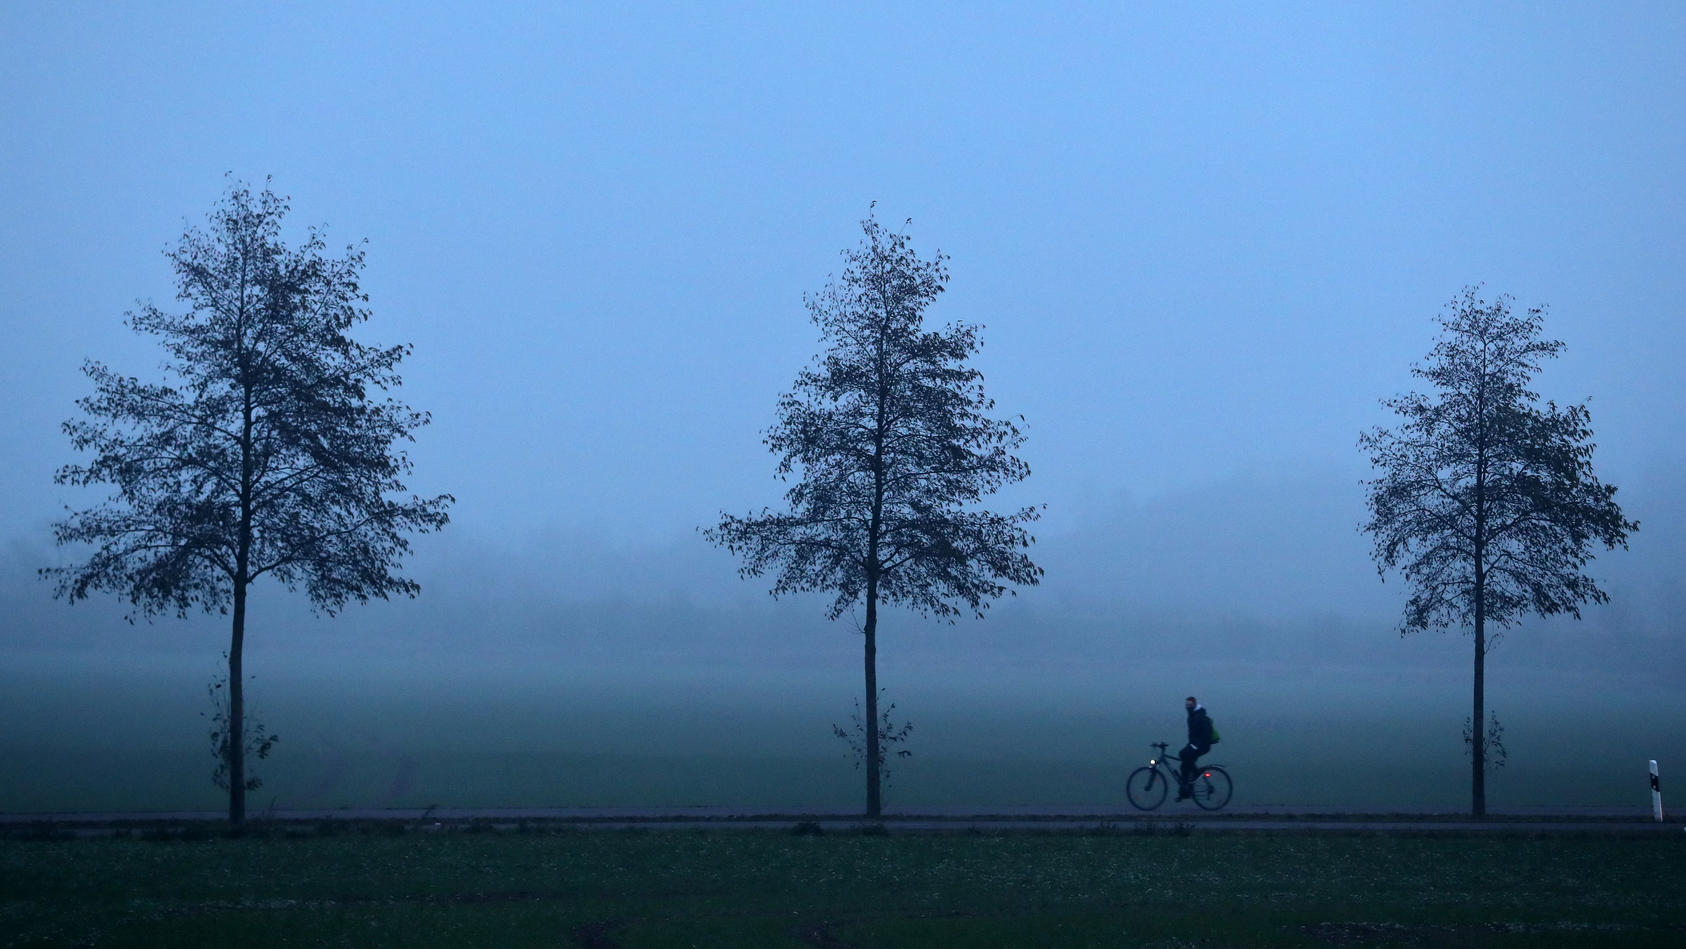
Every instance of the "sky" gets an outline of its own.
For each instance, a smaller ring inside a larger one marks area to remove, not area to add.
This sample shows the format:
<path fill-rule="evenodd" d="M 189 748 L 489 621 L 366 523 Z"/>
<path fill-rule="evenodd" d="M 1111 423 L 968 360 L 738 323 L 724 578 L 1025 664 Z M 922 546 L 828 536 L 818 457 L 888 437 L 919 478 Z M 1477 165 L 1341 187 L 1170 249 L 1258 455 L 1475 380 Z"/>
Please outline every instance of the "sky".
<path fill-rule="evenodd" d="M 121 671 L 179 656 L 198 678 L 222 649 L 219 619 L 126 626 L 118 603 L 56 604 L 33 570 L 68 556 L 51 545 L 53 519 L 95 497 L 51 480 L 75 456 L 59 427 L 87 391 L 86 358 L 146 378 L 161 354 L 121 323 L 136 301 L 175 302 L 165 248 L 212 209 L 231 176 L 291 196 L 290 240 L 324 224 L 331 247 L 367 241 L 368 343 L 412 343 L 400 396 L 433 417 L 412 448 L 414 491 L 458 498 L 445 533 L 420 539 L 409 565 L 423 598 L 317 620 L 277 588 L 250 648 L 275 669 L 369 676 L 532 675 L 533 657 L 576 682 L 730 681 L 747 691 L 777 676 L 818 675 L 833 706 L 858 689 L 858 641 L 815 600 L 772 602 L 695 528 L 780 501 L 763 438 L 778 398 L 821 345 L 801 303 L 838 271 L 872 205 L 922 252 L 950 254 L 952 283 L 927 318 L 984 325 L 979 367 L 1001 414 L 1024 415 L 1031 478 L 996 497 L 1001 508 L 1046 504 L 1033 554 L 1048 570 L 1043 584 L 954 629 L 903 616 L 881 647 L 888 678 L 905 694 L 963 679 L 1040 702 L 1086 675 L 1093 691 L 1162 692 L 1172 729 L 1191 678 L 1242 694 L 1257 666 L 1211 675 L 1199 662 L 1257 657 L 1298 671 L 1422 662 L 1467 679 L 1467 639 L 1396 636 L 1402 585 L 1381 582 L 1367 556 L 1358 432 L 1389 421 L 1378 401 L 1413 387 L 1410 367 L 1432 348 L 1438 313 L 1469 283 L 1547 309 L 1546 332 L 1567 346 L 1535 381 L 1545 397 L 1590 404 L 1599 473 L 1642 526 L 1630 547 L 1594 561 L 1614 600 L 1572 630 L 1555 621 L 1517 630 L 1504 647 L 1517 665 L 1573 676 L 1621 671 L 1657 683 L 1671 722 L 1686 726 L 1679 631 L 1686 333 L 1686 10 L 1677 4 L 1045 4 L 754 4 L 402 5 L 15 2 L 0 9 L 0 430 L 0 675 L 98 662 Z M 1142 653 L 1157 656 L 1163 680 L 1129 668 Z"/>

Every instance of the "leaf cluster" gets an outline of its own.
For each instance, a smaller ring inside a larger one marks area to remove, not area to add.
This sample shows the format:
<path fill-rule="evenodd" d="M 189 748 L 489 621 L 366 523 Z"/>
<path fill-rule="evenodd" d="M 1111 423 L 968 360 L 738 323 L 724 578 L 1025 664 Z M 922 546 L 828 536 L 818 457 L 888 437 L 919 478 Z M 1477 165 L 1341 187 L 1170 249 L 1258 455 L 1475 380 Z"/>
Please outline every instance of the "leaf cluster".
<path fill-rule="evenodd" d="M 1360 444 L 1381 476 L 1366 482 L 1370 518 L 1360 529 L 1374 536 L 1373 557 L 1380 573 L 1398 568 L 1412 589 L 1400 631 L 1453 627 L 1508 627 L 1526 613 L 1578 615 L 1582 602 L 1606 603 L 1608 597 L 1582 569 L 1593 557 L 1593 545 L 1626 547 L 1626 537 L 1639 523 L 1626 519 L 1614 499 L 1616 487 L 1600 483 L 1593 470 L 1590 417 L 1585 405 L 1542 403 L 1529 384 L 1544 360 L 1558 356 L 1564 344 L 1542 338 L 1543 307 L 1513 314 L 1509 296 L 1486 303 L 1471 286 L 1441 316 L 1442 333 L 1427 360 L 1412 371 L 1432 388 L 1382 402 L 1401 420 L 1393 429 L 1379 427 L 1361 435 Z"/>
<path fill-rule="evenodd" d="M 776 571 L 772 594 L 819 590 L 834 593 L 830 614 L 835 619 L 873 587 L 879 599 L 952 620 L 965 607 L 977 615 L 1013 584 L 1036 585 L 1042 573 L 1025 552 L 1034 540 L 1024 527 L 1040 515 L 1034 506 L 1003 515 L 977 507 L 984 497 L 1029 475 L 1029 467 L 1013 454 L 1025 437 L 1014 420 L 994 418 L 981 373 L 966 362 L 981 347 L 980 327 L 957 323 L 927 330 L 923 316 L 949 280 L 945 255 L 918 258 L 905 234 L 891 232 L 869 216 L 861 246 L 843 253 L 848 266 L 819 293 L 804 300 L 826 347 L 779 400 L 777 421 L 764 438 L 782 479 L 795 479 L 785 496 L 789 511 L 726 515 L 704 537 L 744 558 L 740 573 L 748 578 Z"/>
<path fill-rule="evenodd" d="M 854 707 L 850 717 L 851 728 L 846 729 L 840 725 L 832 724 L 833 735 L 844 741 L 857 770 L 863 768 L 869 753 L 869 746 L 876 749 L 880 774 L 886 788 L 890 783 L 890 769 L 891 746 L 906 742 L 911 736 L 914 727 L 910 721 L 894 722 L 893 716 L 896 706 L 893 702 L 883 703 L 884 689 L 880 688 L 879 719 L 877 726 L 877 744 L 869 743 L 865 718 L 858 699 L 854 700 Z M 914 754 L 910 748 L 902 747 L 894 751 L 895 758 L 909 758 Z"/>
<path fill-rule="evenodd" d="M 1490 712 L 1488 725 L 1485 735 L 1480 738 L 1479 748 L 1484 764 L 1496 769 L 1503 769 L 1509 757 L 1503 741 L 1504 728 L 1495 712 Z M 1463 738 L 1466 755 L 1474 755 L 1478 749 L 1477 738 L 1473 724 L 1473 716 L 1466 717 L 1463 727 Z"/>
<path fill-rule="evenodd" d="M 208 732 L 212 756 L 217 762 L 211 776 L 214 786 L 225 791 L 229 790 L 234 750 L 233 720 L 227 672 L 213 674 L 207 685 L 207 694 L 211 704 L 211 713 L 200 713 L 211 721 Z M 278 735 L 269 732 L 255 711 L 246 708 L 242 715 L 240 742 L 244 756 L 255 754 L 258 759 L 267 759 L 280 739 Z M 258 790 L 262 785 L 262 779 L 246 770 L 245 791 Z M 225 651 L 223 657 L 226 664 L 228 655 Z"/>

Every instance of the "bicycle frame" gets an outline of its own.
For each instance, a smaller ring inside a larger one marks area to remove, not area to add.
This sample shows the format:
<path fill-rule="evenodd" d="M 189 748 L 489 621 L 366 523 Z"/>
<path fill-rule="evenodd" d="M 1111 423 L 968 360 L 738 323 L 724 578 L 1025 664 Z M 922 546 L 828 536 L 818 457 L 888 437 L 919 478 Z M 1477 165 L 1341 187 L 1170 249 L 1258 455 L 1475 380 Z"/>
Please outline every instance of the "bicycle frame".
<path fill-rule="evenodd" d="M 1174 759 L 1168 752 L 1169 743 L 1150 743 L 1159 752 L 1150 758 L 1148 764 L 1133 771 L 1126 780 L 1127 795 L 1132 805 L 1141 810 L 1152 810 L 1163 804 L 1171 786 L 1179 788 L 1179 799 L 1192 798 L 1195 804 L 1204 810 L 1215 810 L 1226 806 L 1232 794 L 1233 783 L 1223 765 L 1212 763 L 1199 766 L 1192 781 L 1186 784 L 1182 781 L 1180 756 Z"/>
<path fill-rule="evenodd" d="M 1178 786 L 1182 786 L 1180 755 L 1171 754 L 1168 750 L 1168 743 L 1154 743 L 1149 746 L 1158 748 L 1160 753 L 1149 760 L 1149 765 L 1162 773 L 1169 771 L 1171 781 Z M 1202 764 L 1198 764 L 1196 770 L 1196 778 L 1211 776 L 1200 772 L 1210 768 L 1222 769 L 1226 766 L 1216 762 L 1209 762 Z"/>

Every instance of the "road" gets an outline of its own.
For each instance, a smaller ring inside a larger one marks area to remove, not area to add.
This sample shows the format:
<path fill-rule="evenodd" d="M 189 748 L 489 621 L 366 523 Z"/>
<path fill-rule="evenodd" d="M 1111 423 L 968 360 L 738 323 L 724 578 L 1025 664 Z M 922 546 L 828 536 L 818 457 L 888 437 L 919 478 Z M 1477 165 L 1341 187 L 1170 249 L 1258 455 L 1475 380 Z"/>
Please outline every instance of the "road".
<path fill-rule="evenodd" d="M 1010 830 L 1115 831 L 1123 833 L 1279 832 L 1331 829 L 1368 832 L 1512 833 L 1600 832 L 1598 833 L 1660 834 L 1685 832 L 1680 815 L 1656 823 L 1649 811 L 1640 808 L 1595 807 L 1529 808 L 1491 814 L 1478 820 L 1457 813 L 1375 813 L 1288 805 L 1243 807 L 1210 814 L 1187 805 L 1169 804 L 1149 813 L 1114 806 L 922 808 L 916 811 L 888 811 L 881 822 L 869 822 L 860 816 L 805 809 L 770 812 L 718 806 L 665 808 L 568 807 L 568 808 L 474 808 L 289 810 L 248 815 L 255 822 L 319 825 L 330 821 L 397 821 L 414 830 L 447 830 L 485 824 L 499 828 L 545 826 L 572 829 L 634 828 L 790 828 L 809 823 L 824 831 L 849 831 L 870 823 L 882 823 L 888 831 L 953 832 Z M 28 833 L 48 830 L 87 834 L 212 824 L 224 818 L 219 811 L 0 814 L 0 831 Z"/>

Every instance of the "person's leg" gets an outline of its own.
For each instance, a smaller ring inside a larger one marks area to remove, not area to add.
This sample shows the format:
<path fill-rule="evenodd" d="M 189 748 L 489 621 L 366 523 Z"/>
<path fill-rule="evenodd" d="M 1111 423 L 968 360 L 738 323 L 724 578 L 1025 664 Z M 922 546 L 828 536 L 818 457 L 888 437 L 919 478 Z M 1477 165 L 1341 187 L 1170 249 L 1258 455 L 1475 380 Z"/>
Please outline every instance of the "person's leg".
<path fill-rule="evenodd" d="M 1185 787 L 1192 782 L 1196 772 L 1196 763 L 1201 753 L 1192 745 L 1185 745 L 1179 753 L 1179 757 L 1181 762 L 1180 773 L 1182 783 Z"/>

